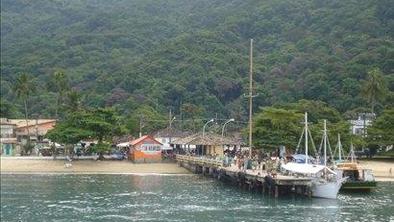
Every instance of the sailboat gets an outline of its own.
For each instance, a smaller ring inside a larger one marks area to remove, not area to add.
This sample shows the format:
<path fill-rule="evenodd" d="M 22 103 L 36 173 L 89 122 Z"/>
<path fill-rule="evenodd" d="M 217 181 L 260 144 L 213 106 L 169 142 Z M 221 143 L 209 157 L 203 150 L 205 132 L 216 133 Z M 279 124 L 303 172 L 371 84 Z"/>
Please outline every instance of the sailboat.
<path fill-rule="evenodd" d="M 282 169 L 291 173 L 295 174 L 299 174 L 303 176 L 311 178 L 312 186 L 312 196 L 315 197 L 334 199 L 336 199 L 338 192 L 346 178 L 343 178 L 334 171 L 327 167 L 326 151 L 324 157 L 324 165 L 315 164 L 308 162 L 308 136 L 310 135 L 310 131 L 308 129 L 308 117 L 306 112 L 305 114 L 305 123 L 303 135 L 305 135 L 305 163 L 298 163 L 292 162 L 282 165 Z"/>
<path fill-rule="evenodd" d="M 341 171 L 343 176 L 347 177 L 346 181 L 343 185 L 341 189 L 344 190 L 365 190 L 369 191 L 376 187 L 376 182 L 371 169 L 365 169 L 360 166 L 356 161 L 356 156 L 355 156 L 353 144 L 351 142 L 350 151 L 347 160 L 336 164 L 337 169 Z"/>
<path fill-rule="evenodd" d="M 338 132 L 338 137 L 337 141 L 338 139 L 337 145 L 334 152 L 334 157 L 333 155 L 334 159 L 338 151 L 338 159 L 333 161 L 337 164 L 340 163 L 344 161 L 342 158 L 343 156 L 344 158 L 344 156 L 341 140 L 340 134 Z"/>

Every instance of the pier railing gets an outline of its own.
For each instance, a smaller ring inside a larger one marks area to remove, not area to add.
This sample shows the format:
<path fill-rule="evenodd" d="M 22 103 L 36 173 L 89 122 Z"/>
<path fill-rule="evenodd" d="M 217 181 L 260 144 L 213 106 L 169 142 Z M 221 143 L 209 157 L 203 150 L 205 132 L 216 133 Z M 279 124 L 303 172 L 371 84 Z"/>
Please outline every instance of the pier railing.
<path fill-rule="evenodd" d="M 223 161 L 221 160 L 213 159 L 201 156 L 197 156 L 181 155 L 176 155 L 176 159 L 177 161 L 190 162 L 194 164 L 207 165 L 209 165 L 217 167 L 222 167 L 223 165 Z"/>

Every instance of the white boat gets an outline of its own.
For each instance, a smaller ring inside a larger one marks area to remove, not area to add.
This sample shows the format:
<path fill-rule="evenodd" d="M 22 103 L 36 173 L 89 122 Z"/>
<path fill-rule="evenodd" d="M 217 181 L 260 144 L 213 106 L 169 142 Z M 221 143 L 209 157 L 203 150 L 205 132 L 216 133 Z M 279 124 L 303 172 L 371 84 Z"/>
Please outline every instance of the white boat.
<path fill-rule="evenodd" d="M 282 170 L 283 169 L 294 174 L 302 175 L 302 176 L 311 178 L 312 186 L 311 188 L 313 197 L 327 198 L 332 199 L 336 199 L 338 193 L 343 183 L 346 179 L 341 177 L 341 175 L 335 172 L 329 168 L 323 165 L 319 165 L 299 163 L 290 162 L 282 166 Z"/>
<path fill-rule="evenodd" d="M 296 163 L 292 162 L 282 165 L 282 169 L 291 173 L 300 175 L 311 178 L 312 185 L 311 189 L 313 197 L 327 198 L 332 199 L 336 199 L 343 182 L 347 179 L 346 178 L 342 178 L 341 174 L 338 174 L 326 166 L 326 151 L 324 157 L 325 161 L 325 165 L 319 165 L 311 164 L 308 160 L 308 135 L 311 135 L 308 129 L 307 114 L 305 112 L 305 126 L 303 135 L 305 135 L 305 154 L 306 156 L 305 163 Z"/>

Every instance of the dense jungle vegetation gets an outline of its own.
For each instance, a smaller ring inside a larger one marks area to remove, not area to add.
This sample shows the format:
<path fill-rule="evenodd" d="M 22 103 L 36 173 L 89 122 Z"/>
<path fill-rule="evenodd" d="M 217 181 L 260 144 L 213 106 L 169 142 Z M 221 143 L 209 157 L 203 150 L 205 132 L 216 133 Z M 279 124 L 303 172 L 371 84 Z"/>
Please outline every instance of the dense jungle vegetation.
<path fill-rule="evenodd" d="M 243 122 L 247 121 L 247 100 L 244 96 L 248 89 L 248 63 L 249 39 L 254 38 L 254 78 L 255 92 L 260 95 L 254 99 L 255 112 L 261 107 L 274 106 L 281 108 L 287 104 L 294 104 L 303 99 L 323 102 L 346 120 L 358 112 L 374 109 L 378 114 L 392 107 L 394 100 L 394 1 L 388 0 L 263 0 L 171 0 L 167 1 L 145 0 L 115 0 L 111 1 L 89 0 L 46 0 L 28 1 L 1 0 L 1 116 L 12 118 L 24 118 L 24 101 L 29 108 L 29 116 L 45 118 L 65 117 L 66 109 L 112 107 L 121 115 L 132 119 L 127 123 L 135 126 L 143 114 L 145 119 L 163 120 L 167 117 L 169 109 L 180 119 L 233 118 Z M 373 101 L 363 89 L 369 80 L 368 72 L 377 72 L 384 89 Z M 26 73 L 34 88 L 26 94 L 16 93 L 15 84 L 21 73 Z M 152 129 L 163 126 L 157 123 Z"/>

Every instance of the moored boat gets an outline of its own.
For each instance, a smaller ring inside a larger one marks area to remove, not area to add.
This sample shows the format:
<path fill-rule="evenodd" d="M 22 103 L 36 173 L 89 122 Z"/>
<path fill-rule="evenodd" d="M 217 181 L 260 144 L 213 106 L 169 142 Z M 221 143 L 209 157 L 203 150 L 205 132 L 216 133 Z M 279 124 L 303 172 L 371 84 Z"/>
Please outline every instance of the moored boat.
<path fill-rule="evenodd" d="M 363 169 L 358 163 L 354 162 L 344 162 L 342 163 L 338 163 L 337 165 L 337 169 L 342 172 L 343 177 L 344 176 L 348 178 L 347 179 L 343 185 L 342 184 L 341 190 L 360 190 L 364 191 L 365 190 L 369 191 L 374 188 L 375 188 L 377 184 L 375 180 L 371 169 Z"/>
<path fill-rule="evenodd" d="M 351 144 L 349 153 L 348 157 L 344 160 L 336 163 L 336 170 L 341 173 L 343 177 L 347 177 L 347 179 L 342 186 L 340 190 L 366 191 L 370 191 L 371 189 L 375 188 L 377 184 L 374 177 L 372 170 L 363 168 L 360 164 L 357 163 L 355 154 L 353 144 Z M 338 146 L 340 154 L 342 151 L 342 147 Z M 340 145 L 340 138 L 338 135 L 338 142 Z"/>
<path fill-rule="evenodd" d="M 302 176 L 311 178 L 312 186 L 312 196 L 315 197 L 334 199 L 336 199 L 340 188 L 341 188 L 342 184 L 346 179 L 339 175 L 334 171 L 327 167 L 326 150 L 324 152 L 324 165 L 312 164 L 311 161 L 308 161 L 308 136 L 310 136 L 310 133 L 308 129 L 307 114 L 305 112 L 305 123 L 304 130 L 302 135 L 305 135 L 305 162 L 303 163 L 290 162 L 282 166 L 282 170 L 292 173 L 302 175 Z"/>
<path fill-rule="evenodd" d="M 314 197 L 333 199 L 336 199 L 343 182 L 347 179 L 345 178 L 341 178 L 337 173 L 325 166 L 312 164 L 298 163 L 291 162 L 282 166 L 282 169 L 291 173 L 300 175 L 311 178 L 312 185 L 311 189 L 313 198 Z"/>

